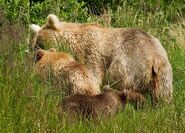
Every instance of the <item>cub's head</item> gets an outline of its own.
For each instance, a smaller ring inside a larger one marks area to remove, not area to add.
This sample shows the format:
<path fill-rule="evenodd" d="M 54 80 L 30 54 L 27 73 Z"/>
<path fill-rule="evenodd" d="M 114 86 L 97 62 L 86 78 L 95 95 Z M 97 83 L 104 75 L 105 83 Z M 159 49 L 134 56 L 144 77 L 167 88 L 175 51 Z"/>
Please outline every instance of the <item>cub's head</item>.
<path fill-rule="evenodd" d="M 48 50 L 39 49 L 35 52 L 34 57 L 34 61 L 36 62 L 40 61 L 44 56 L 52 57 L 50 56 L 55 55 L 56 57 L 56 53 L 57 53 L 55 48 L 51 48 Z"/>
<path fill-rule="evenodd" d="M 60 64 L 64 64 L 66 63 L 73 62 L 75 61 L 73 57 L 73 56 L 70 55 L 70 54 L 63 52 L 57 52 L 55 48 L 51 48 L 47 50 L 40 49 L 36 50 L 35 54 L 34 55 L 34 60 L 37 64 L 39 62 L 43 64 L 41 65 L 46 64 L 53 64 L 57 62 Z"/>
<path fill-rule="evenodd" d="M 111 104 L 114 104 L 118 106 L 118 108 L 121 108 L 125 106 L 127 102 L 127 96 L 124 92 L 120 91 L 110 88 L 111 87 L 107 85 L 103 87 L 104 91 L 103 95 L 105 95 L 103 96 L 107 98 L 105 99 L 110 99 L 108 100 L 112 99 L 111 102 Z"/>
<path fill-rule="evenodd" d="M 48 15 L 46 24 L 41 27 L 39 25 L 33 24 L 30 27 L 30 28 L 32 32 L 32 36 L 30 40 L 30 45 L 31 49 L 35 50 L 39 48 L 46 49 L 48 49 L 52 47 L 58 48 L 56 47 L 58 46 L 60 41 L 61 41 L 62 27 L 61 23 L 57 17 L 56 15 L 51 14 L 49 15 Z"/>
<path fill-rule="evenodd" d="M 113 89 L 108 85 L 103 86 L 103 90 L 106 92 L 109 92 L 111 94 L 115 94 L 111 96 L 117 97 L 118 102 L 119 102 L 123 105 L 124 105 L 128 102 L 133 104 L 136 108 L 141 107 L 145 104 L 146 100 L 146 98 L 141 94 L 132 90 L 122 89 L 124 90 L 120 91 Z"/>

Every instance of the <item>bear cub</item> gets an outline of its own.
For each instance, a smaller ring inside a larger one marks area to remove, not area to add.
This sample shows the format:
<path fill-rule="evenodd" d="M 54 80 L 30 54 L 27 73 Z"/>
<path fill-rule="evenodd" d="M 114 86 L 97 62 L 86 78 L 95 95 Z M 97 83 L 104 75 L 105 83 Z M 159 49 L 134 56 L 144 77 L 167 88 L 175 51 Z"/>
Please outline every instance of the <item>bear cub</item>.
<path fill-rule="evenodd" d="M 129 91 L 124 89 L 123 91 L 119 91 L 111 89 L 107 89 L 101 94 L 96 95 L 94 96 L 90 96 L 81 94 L 77 94 L 70 96 L 62 101 L 59 105 L 62 113 L 67 114 L 67 120 L 69 121 L 73 121 L 81 119 L 84 120 L 97 120 L 102 118 L 106 118 L 114 116 L 120 111 L 124 108 L 127 102 L 134 102 L 134 104 L 139 104 L 141 105 L 145 103 L 145 97 L 138 93 L 133 91 Z"/>
<path fill-rule="evenodd" d="M 46 50 L 38 49 L 35 54 L 35 61 L 36 61 L 34 69 L 35 73 L 42 77 L 42 78 L 48 80 L 46 79 L 51 78 L 50 74 L 51 75 L 53 76 L 54 80 L 58 80 L 60 82 L 64 83 L 64 87 L 68 88 L 67 92 L 69 93 L 67 94 L 78 94 L 95 95 L 100 93 L 99 85 L 96 80 L 95 75 L 90 72 L 89 71 L 85 66 L 76 62 L 72 56 L 64 52 L 57 52 L 54 48 L 50 48 L 52 49 Z"/>

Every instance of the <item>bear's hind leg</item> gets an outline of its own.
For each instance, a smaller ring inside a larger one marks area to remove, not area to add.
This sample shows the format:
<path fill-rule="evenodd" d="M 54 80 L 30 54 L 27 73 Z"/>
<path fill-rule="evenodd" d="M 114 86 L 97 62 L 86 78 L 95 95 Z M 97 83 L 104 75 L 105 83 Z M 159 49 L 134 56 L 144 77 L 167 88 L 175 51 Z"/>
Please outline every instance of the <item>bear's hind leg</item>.
<path fill-rule="evenodd" d="M 166 64 L 162 66 L 163 67 L 158 68 L 154 65 L 152 69 L 152 82 L 151 80 L 152 94 L 153 104 L 155 105 L 159 103 L 160 102 L 169 104 L 172 100 L 172 96 L 173 98 L 172 93 L 173 93 L 172 84 L 173 77 L 172 76 L 172 70 L 170 65 Z"/>

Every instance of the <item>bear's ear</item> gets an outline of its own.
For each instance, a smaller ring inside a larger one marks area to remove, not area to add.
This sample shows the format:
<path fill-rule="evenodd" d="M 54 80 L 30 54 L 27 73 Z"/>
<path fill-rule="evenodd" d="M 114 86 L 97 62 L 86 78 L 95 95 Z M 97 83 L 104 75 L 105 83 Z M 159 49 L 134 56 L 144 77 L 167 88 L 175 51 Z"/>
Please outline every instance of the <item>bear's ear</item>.
<path fill-rule="evenodd" d="M 31 31 L 35 32 L 33 33 L 38 33 L 41 28 L 39 25 L 33 24 L 30 26 Z"/>
<path fill-rule="evenodd" d="M 47 16 L 47 24 L 46 25 L 51 28 L 58 29 L 59 27 L 60 21 L 56 15 L 52 14 L 51 14 Z"/>
<path fill-rule="evenodd" d="M 56 52 L 56 49 L 54 48 L 50 48 L 49 51 L 52 52 Z"/>
<path fill-rule="evenodd" d="M 35 58 L 35 62 L 39 61 L 44 55 L 46 53 L 42 50 L 38 50 L 36 53 Z"/>
<path fill-rule="evenodd" d="M 103 91 L 111 90 L 113 89 L 109 86 L 111 85 L 104 85 L 102 88 Z"/>

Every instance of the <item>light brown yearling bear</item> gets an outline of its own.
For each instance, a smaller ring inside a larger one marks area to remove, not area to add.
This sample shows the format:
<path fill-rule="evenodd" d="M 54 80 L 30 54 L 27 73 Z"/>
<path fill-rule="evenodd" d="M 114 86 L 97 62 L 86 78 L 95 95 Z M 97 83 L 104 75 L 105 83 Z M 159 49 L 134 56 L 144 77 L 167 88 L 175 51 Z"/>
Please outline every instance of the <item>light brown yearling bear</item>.
<path fill-rule="evenodd" d="M 87 119 L 87 120 L 91 119 L 96 120 L 100 119 L 107 118 L 114 116 L 122 109 L 124 109 L 124 107 L 126 103 L 131 101 L 132 102 L 134 101 L 135 104 L 144 104 L 145 102 L 145 98 L 140 94 L 136 92 L 127 91 L 118 91 L 110 89 L 107 89 L 109 90 L 105 90 L 102 94 L 100 94 L 93 96 L 81 95 L 77 94 L 70 96 L 63 101 L 59 104 L 62 113 L 67 115 L 67 121 L 72 122 L 80 119 L 81 118 L 83 119 L 81 120 Z"/>
<path fill-rule="evenodd" d="M 143 31 L 135 29 L 123 28 L 105 28 L 98 25 L 92 24 L 80 24 L 74 23 L 60 22 L 58 18 L 55 15 L 51 14 L 47 17 L 47 22 L 44 26 L 40 27 L 37 25 L 32 25 L 31 28 L 34 32 L 34 36 L 32 40 L 32 47 L 35 48 L 40 47 L 44 47 L 49 41 L 49 44 L 58 44 L 63 41 L 63 40 L 69 44 L 69 46 L 77 58 L 78 59 L 85 64 L 86 64 L 90 71 L 93 72 L 97 79 L 100 84 L 102 83 L 106 73 L 113 82 L 117 83 L 117 88 L 132 88 L 136 91 L 141 93 L 150 92 L 154 103 L 159 103 L 159 101 L 170 102 L 172 99 L 172 95 L 173 91 L 172 86 L 172 80 L 173 80 L 171 64 L 169 62 L 166 51 L 162 46 L 158 39 Z"/>
<path fill-rule="evenodd" d="M 43 50 L 41 49 L 37 50 L 35 55 L 36 61 L 35 68 L 34 66 L 35 73 L 46 79 L 48 78 L 48 75 L 52 75 L 57 79 L 62 82 L 64 82 L 66 86 L 69 90 L 68 92 L 70 93 L 74 93 L 90 95 L 95 95 L 100 93 L 99 85 L 96 81 L 94 75 L 90 73 L 88 69 L 83 65 L 76 62 L 72 56 L 66 53 L 62 52 L 56 52 L 56 50 L 52 48 L 48 50 Z"/>

